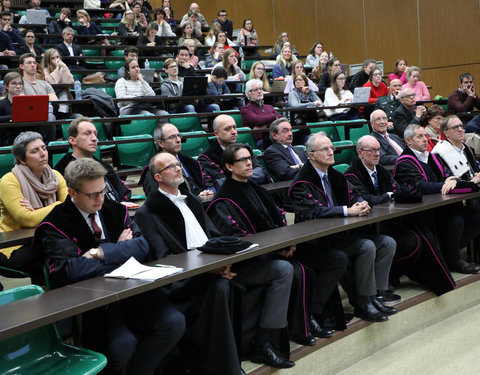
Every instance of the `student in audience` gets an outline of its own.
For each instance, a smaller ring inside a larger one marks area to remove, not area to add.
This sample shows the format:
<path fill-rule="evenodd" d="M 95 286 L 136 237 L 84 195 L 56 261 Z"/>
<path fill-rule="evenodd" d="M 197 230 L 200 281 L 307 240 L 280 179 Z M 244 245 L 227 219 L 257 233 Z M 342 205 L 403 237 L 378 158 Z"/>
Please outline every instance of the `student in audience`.
<path fill-rule="evenodd" d="M 262 81 L 255 79 L 250 79 L 245 86 L 245 95 L 249 101 L 248 104 L 244 106 L 240 109 L 242 117 L 242 125 L 249 127 L 253 130 L 262 129 L 267 129 L 273 121 L 281 116 L 272 106 L 264 103 L 264 94 Z M 261 133 L 253 133 L 253 136 L 260 148 L 266 148 L 270 144 L 267 132 Z"/>
<path fill-rule="evenodd" d="M 381 166 L 393 165 L 402 153 L 405 147 L 405 143 L 402 137 L 395 134 L 389 134 L 387 131 L 389 126 L 388 122 L 388 118 L 385 112 L 379 109 L 373 111 L 370 116 L 370 124 L 372 128 L 372 132 L 371 135 L 376 138 L 380 145 L 380 157 L 379 162 Z"/>
<path fill-rule="evenodd" d="M 350 90 L 346 89 L 346 76 L 341 70 L 335 72 L 332 77 L 332 86 L 326 90 L 325 95 L 324 106 L 336 106 L 344 104 L 351 104 L 353 99 L 353 95 Z M 333 121 L 342 120 L 351 120 L 359 118 L 359 114 L 357 109 L 353 107 L 343 107 L 345 108 L 327 109 L 324 110 L 329 119 Z"/>
<path fill-rule="evenodd" d="M 216 66 L 212 71 L 208 79 L 207 95 L 217 95 L 231 94 L 230 90 L 225 82 L 227 79 L 227 73 L 225 69 L 220 66 Z M 214 103 L 218 105 L 221 110 L 239 110 L 244 104 L 242 99 L 238 98 L 220 98 L 222 99 L 209 100 L 205 100 L 206 104 L 210 103 Z"/>
<path fill-rule="evenodd" d="M 142 28 L 135 17 L 133 10 L 127 9 L 123 14 L 121 21 L 119 22 L 117 31 L 118 35 L 135 36 L 140 36 L 143 32 Z"/>
<path fill-rule="evenodd" d="M 154 22 L 150 22 L 142 35 L 140 35 L 137 41 L 137 47 L 159 47 L 165 45 L 161 37 L 157 35 L 159 28 L 158 24 Z M 146 50 L 142 51 L 143 56 L 160 56 L 162 53 L 162 51 L 158 49 L 153 49 L 148 51 Z"/>
<path fill-rule="evenodd" d="M 182 31 L 182 35 L 179 39 L 178 41 L 178 45 L 183 46 L 183 42 L 188 39 L 194 39 L 196 44 L 198 45 L 202 45 L 201 43 L 194 35 L 192 26 L 188 23 L 181 27 Z"/>
<path fill-rule="evenodd" d="M 23 95 L 23 81 L 22 77 L 19 73 L 15 72 L 9 72 L 3 77 L 4 83 L 4 90 L 3 95 L 6 97 L 0 101 L 0 122 L 9 122 L 12 117 L 12 105 L 13 97 L 19 95 Z M 19 133 L 21 129 L 17 130 L 5 128 L 0 130 L 1 137 L 0 146 L 8 146 L 12 145 L 15 138 Z"/>
<path fill-rule="evenodd" d="M 306 74 L 303 62 L 301 60 L 297 60 L 293 65 L 292 71 L 292 75 L 286 77 L 286 81 L 287 83 L 284 90 L 284 94 L 288 95 L 291 91 L 295 89 L 295 86 L 293 76 L 294 76 L 301 73 Z M 318 89 L 318 88 L 316 84 L 307 77 L 309 89 L 317 93 Z"/>
<path fill-rule="evenodd" d="M 99 35 L 104 33 L 99 26 L 93 22 L 90 22 L 90 16 L 86 10 L 82 9 L 76 12 L 77 20 L 80 24 L 77 28 L 77 33 L 80 35 Z M 106 37 L 103 39 L 94 39 L 88 42 L 93 44 L 109 46 L 110 44 Z M 105 55 L 105 50 L 102 50 L 102 55 Z"/>
<path fill-rule="evenodd" d="M 52 21 L 49 23 L 48 30 L 48 34 L 62 34 L 64 28 L 68 27 L 72 27 L 71 19 L 70 21 L 71 12 L 69 8 L 61 8 L 60 13 L 58 20 Z M 57 44 L 62 42 L 62 38 L 56 37 L 49 37 L 46 43 L 51 44 Z"/>
<path fill-rule="evenodd" d="M 228 49 L 224 51 L 222 62 L 215 65 L 215 67 L 222 67 L 226 70 L 229 81 L 245 81 L 247 76 L 243 72 L 238 65 L 238 61 L 235 50 L 231 49 Z"/>
<path fill-rule="evenodd" d="M 216 41 L 216 37 L 219 31 L 221 31 L 221 26 L 219 22 L 215 21 L 211 23 L 211 25 L 210 29 L 206 36 L 204 40 L 204 44 L 207 46 L 213 46 L 213 45 Z"/>
<path fill-rule="evenodd" d="M 141 26 L 143 31 L 148 25 L 149 21 L 148 22 L 147 13 L 150 18 L 150 16 L 148 10 L 146 15 L 142 10 L 142 5 L 137 1 L 136 1 L 132 4 L 131 9 L 133 10 L 135 17 L 137 21 Z"/>
<path fill-rule="evenodd" d="M 402 82 L 398 79 L 391 79 L 389 86 L 389 93 L 386 95 L 378 98 L 375 104 L 374 109 L 379 109 L 383 110 L 386 114 L 389 120 L 389 128 L 393 128 L 393 124 L 392 117 L 394 111 L 400 104 L 398 97 L 399 93 L 402 88 Z"/>
<path fill-rule="evenodd" d="M 293 64 L 295 63 L 297 59 L 293 53 L 292 48 L 288 46 L 284 46 L 280 52 L 279 60 L 274 66 L 272 74 L 274 79 L 280 78 L 284 78 L 284 79 L 288 76 L 292 75 Z"/>
<path fill-rule="evenodd" d="M 320 76 L 318 87 L 320 92 L 324 92 L 333 85 L 331 79 L 333 75 L 337 72 L 341 72 L 342 70 L 342 63 L 341 65 L 339 58 L 335 58 L 328 61 L 327 66 L 327 71 Z"/>
<path fill-rule="evenodd" d="M 350 81 L 349 86 L 352 90 L 357 87 L 361 87 L 366 83 L 369 81 L 370 73 L 375 67 L 376 69 L 376 61 L 372 59 L 366 59 L 364 62 L 361 70 L 352 76 Z"/>
<path fill-rule="evenodd" d="M 194 67 L 189 63 L 190 57 L 190 53 L 189 49 L 182 44 L 178 49 L 177 52 L 177 56 L 176 58 L 178 66 L 178 77 L 193 76 L 197 76 L 197 74 Z"/>
<path fill-rule="evenodd" d="M 255 61 L 252 65 L 249 75 L 249 80 L 256 79 L 262 81 L 264 93 L 266 93 L 270 92 L 270 86 L 266 72 L 265 64 L 260 61 Z"/>
<path fill-rule="evenodd" d="M 1 210 L 0 231 L 5 232 L 22 228 L 35 228 L 55 206 L 64 201 L 67 195 L 67 187 L 61 174 L 51 169 L 48 163 L 48 152 L 40 134 L 35 132 L 28 131 L 20 133 L 15 139 L 13 143 L 12 153 L 15 159 L 15 165 L 12 171 L 3 176 L 0 183 L 0 206 Z M 23 245 L 4 248 L 0 250 L 0 265 L 6 267 L 26 272 L 31 275 L 33 284 L 44 285 L 41 252 L 32 248 L 28 245 Z"/>
<path fill-rule="evenodd" d="M 67 27 L 63 29 L 62 34 L 63 42 L 58 44 L 54 48 L 64 57 L 83 56 L 82 48 L 78 45 L 73 43 L 74 35 L 74 31 L 71 27 Z M 71 63 L 69 65 L 69 69 L 83 69 L 82 64 L 84 64 L 75 59 L 70 59 Z"/>
<path fill-rule="evenodd" d="M 136 98 L 146 96 L 155 96 L 155 93 L 147 81 L 145 81 L 141 73 L 140 67 L 137 59 L 127 59 L 124 64 L 125 72 L 123 78 L 118 79 L 115 85 L 115 90 L 116 98 Z M 120 115 L 135 115 L 139 114 L 156 115 L 164 115 L 168 113 L 160 109 L 154 108 L 150 102 L 136 102 L 122 101 L 117 103 L 119 109 Z"/>
<path fill-rule="evenodd" d="M 395 79 L 399 79 L 403 85 L 404 84 L 407 83 L 406 75 L 406 71 L 408 66 L 406 59 L 402 58 L 400 58 L 396 60 L 394 73 L 389 74 L 389 82 L 390 82 Z"/>
<path fill-rule="evenodd" d="M 242 28 L 239 33 L 237 39 L 237 44 L 241 46 L 257 46 L 259 45 L 259 41 L 257 33 L 253 26 L 253 22 L 251 18 L 246 18 L 243 22 Z"/>
<path fill-rule="evenodd" d="M 416 100 L 416 96 L 414 92 L 411 88 L 405 88 L 400 91 L 398 96 L 400 103 L 397 109 L 393 112 L 392 117 L 395 133 L 401 137 L 403 137 L 404 131 L 409 124 L 420 124 L 421 117 L 426 110 L 426 109 L 423 105 L 415 106 Z"/>
<path fill-rule="evenodd" d="M 227 18 L 227 11 L 224 9 L 220 9 L 217 13 L 218 18 L 211 22 L 213 23 L 218 22 L 221 27 L 221 30 L 225 31 L 229 39 L 232 39 L 233 35 L 233 25 L 232 21 Z"/>
<path fill-rule="evenodd" d="M 237 143 L 227 146 L 224 152 L 223 160 L 227 169 L 231 174 L 216 194 L 213 201 L 207 209 L 207 213 L 222 233 L 231 236 L 242 236 L 257 233 L 287 225 L 284 212 L 279 209 L 268 191 L 259 185 L 255 184 L 248 180 L 252 173 L 252 160 L 253 152 L 249 145 Z M 290 339 L 302 345 L 315 345 L 315 337 L 331 337 L 334 331 L 322 329 L 314 318 L 314 314 L 320 317 L 329 297 L 335 289 L 336 284 L 345 271 L 348 262 L 347 257 L 339 252 L 339 257 L 332 262 L 328 257 L 324 257 L 325 267 L 318 276 L 310 269 L 297 261 L 291 261 L 294 271 L 289 307 L 288 322 Z M 286 260 L 292 256 L 296 250 L 296 244 L 272 254 L 264 255 L 262 259 L 282 259 Z M 340 317 L 344 319 L 340 298 L 336 298 L 338 309 L 342 312 Z M 313 294 L 315 284 L 319 286 L 321 290 Z M 312 293 L 316 300 L 312 305 Z M 345 329 L 345 321 L 340 324 Z"/>
<path fill-rule="evenodd" d="M 108 8 L 118 8 L 125 11 L 127 10 L 131 10 L 134 2 L 133 0 L 115 0 L 110 4 L 109 4 Z"/>
<path fill-rule="evenodd" d="M 19 56 L 25 53 L 31 53 L 35 55 L 36 56 L 43 56 L 44 54 L 44 50 L 41 45 L 37 44 L 35 44 L 35 33 L 31 30 L 26 30 L 25 34 L 24 35 L 25 40 L 25 44 L 22 44 L 17 47 L 16 52 Z"/>
<path fill-rule="evenodd" d="M 10 38 L 7 33 L 0 31 L 0 56 L 15 56 L 16 54 L 13 44 Z M 8 65 L 2 64 L 0 66 L 3 69 L 8 69 Z"/>
<path fill-rule="evenodd" d="M 226 47 L 226 49 L 229 48 L 235 47 L 236 45 L 237 44 L 231 41 L 231 40 L 227 38 L 227 33 L 223 31 L 219 31 L 216 35 L 214 40 L 223 43 Z M 238 58 L 238 52 L 236 55 L 237 55 Z"/>
<path fill-rule="evenodd" d="M 167 23 L 171 26 L 171 28 L 177 29 L 177 24 L 175 20 L 173 15 L 173 11 L 170 6 L 166 6 L 164 5 L 162 9 L 164 10 L 166 15 L 166 19 Z"/>
<path fill-rule="evenodd" d="M 20 56 L 19 61 L 19 70 L 23 77 L 24 93 L 26 95 L 48 95 L 51 102 L 58 100 L 58 99 L 51 85 L 47 82 L 43 80 L 37 79 L 37 63 L 33 54 L 27 53 Z M 55 140 L 55 125 L 51 126 L 42 126 L 37 129 L 42 135 L 46 143 Z M 54 121 L 56 118 L 54 114 L 49 112 L 48 117 L 48 121 Z"/>
<path fill-rule="evenodd" d="M 167 21 L 166 20 L 167 16 L 164 10 L 158 7 L 155 11 L 154 16 L 155 22 L 158 24 L 159 28 L 157 35 L 163 37 L 174 37 L 177 35 L 171 29 L 171 27 Z"/>
<path fill-rule="evenodd" d="M 133 46 L 127 46 L 124 51 L 124 58 L 125 60 L 130 59 L 136 59 L 138 60 L 139 53 L 139 49 L 137 47 Z M 117 72 L 118 78 L 122 78 L 125 72 L 125 70 L 124 66 L 123 66 L 119 68 Z"/>
<path fill-rule="evenodd" d="M 130 219 L 126 207 L 105 198 L 105 176 L 107 172 L 96 160 L 81 158 L 70 163 L 65 172 L 69 196 L 64 203 L 51 212 L 37 228 L 34 237 L 35 244 L 44 251 L 46 260 L 50 266 L 51 274 L 55 287 L 60 287 L 65 285 L 105 274 L 112 271 L 132 257 L 141 262 L 146 258 L 149 248 L 148 243 Z M 185 332 L 185 318 L 176 308 L 171 305 L 161 288 L 156 289 L 119 301 L 104 308 L 92 310 L 83 315 L 82 330 L 82 341 L 85 346 L 106 354 L 108 361 L 107 371 L 117 374 L 152 374 L 162 360 L 177 343 Z"/>
<path fill-rule="evenodd" d="M 273 143 L 264 152 L 264 160 L 266 168 L 269 173 L 276 182 L 281 181 L 287 181 L 293 179 L 307 160 L 308 156 L 303 148 L 292 145 L 293 138 L 292 127 L 287 118 L 281 117 L 272 122 L 269 128 L 270 137 Z"/>
<path fill-rule="evenodd" d="M 189 51 L 189 55 L 190 57 L 188 63 L 195 69 L 199 68 L 198 67 L 199 60 L 198 56 L 195 55 L 196 49 L 196 45 L 194 39 L 185 39 L 183 43 L 183 46 L 187 47 Z"/>
<path fill-rule="evenodd" d="M 198 161 L 206 176 L 210 178 L 213 183 L 213 187 L 216 192 L 221 185 L 222 185 L 226 177 L 226 171 L 222 162 L 222 155 L 225 147 L 236 142 L 238 137 L 237 128 L 235 121 L 231 116 L 225 115 L 218 115 L 213 122 L 213 128 L 216 138 L 209 146 L 205 152 L 198 157 Z M 269 176 L 259 163 L 257 159 L 254 156 L 253 163 L 253 174 L 250 181 L 260 184 L 271 182 Z"/>
<path fill-rule="evenodd" d="M 180 26 L 183 30 L 185 29 L 185 25 L 189 24 L 192 28 L 192 36 L 197 38 L 202 36 L 202 25 L 200 21 L 198 19 L 198 13 L 195 11 L 189 10 L 187 19 L 182 19 Z"/>
<path fill-rule="evenodd" d="M 224 44 L 219 42 L 216 42 L 213 46 L 211 50 L 210 54 L 207 55 L 205 59 L 205 67 L 207 68 L 211 68 L 215 66 L 217 64 L 223 61 L 224 48 Z"/>
<path fill-rule="evenodd" d="M 287 310 L 293 270 L 290 264 L 282 260 L 270 260 L 263 257 L 221 268 L 207 279 L 202 274 L 184 282 L 181 290 L 179 285 L 171 289 L 170 298 L 185 305 L 185 299 L 199 301 L 187 304 L 196 310 L 194 315 L 185 311 L 189 332 L 180 343 L 180 351 L 187 350 L 185 357 L 186 367 L 195 373 L 210 374 L 241 374 L 241 370 L 230 317 L 228 283 L 227 279 L 234 279 L 236 283 L 246 288 L 246 299 L 256 298 L 249 292 L 257 287 L 265 288 L 265 292 L 258 303 L 260 311 L 254 342 L 250 349 L 251 359 L 255 362 L 281 368 L 293 367 L 294 363 L 273 349 L 273 333 L 286 327 Z M 169 254 L 183 253 L 204 244 L 208 238 L 220 235 L 205 213 L 196 197 L 187 191 L 178 189 L 183 181 L 181 165 L 175 157 L 167 152 L 154 155 L 149 167 L 158 185 L 158 189 L 150 195 L 136 218 L 146 237 L 156 258 L 162 258 Z M 184 223 L 188 223 L 186 230 L 178 230 Z M 180 195 L 187 196 L 185 200 L 174 199 Z M 191 321 L 188 317 L 202 317 Z M 199 308 L 206 311 L 198 313 Z M 205 341 L 206 334 L 210 339 Z"/>
<path fill-rule="evenodd" d="M 447 106 L 448 113 L 451 114 L 462 112 L 472 112 L 475 108 L 480 109 L 480 100 L 477 95 L 475 91 L 474 80 L 474 76 L 469 73 L 464 73 L 459 76 L 460 83 L 460 87 L 449 95 Z"/>
<path fill-rule="evenodd" d="M 178 69 L 179 70 L 178 62 L 174 58 L 169 58 L 164 61 L 164 69 L 167 74 L 167 78 L 161 82 L 161 94 L 168 97 L 177 96 L 182 96 L 183 88 L 183 80 L 179 79 Z M 168 102 L 168 109 L 170 113 L 179 113 L 196 112 L 195 106 L 191 103 L 185 103 L 181 101 L 177 103 L 173 102 Z"/>
<path fill-rule="evenodd" d="M 399 183 L 417 187 L 424 194 L 440 193 L 445 194 L 454 193 L 456 189 L 477 189 L 478 176 L 472 181 L 464 181 L 454 175 L 450 175 L 443 165 L 434 154 L 427 151 L 428 143 L 427 134 L 424 128 L 419 125 L 411 124 L 405 129 L 405 139 L 407 146 L 397 162 L 393 170 L 393 178 Z M 466 207 L 460 202 L 455 204 L 446 205 L 435 209 L 433 215 L 436 219 L 439 237 L 439 242 L 450 270 L 454 272 L 469 274 L 480 273 L 480 265 L 462 260 L 460 256 L 460 250 L 480 235 L 480 228 L 478 224 L 480 218 L 480 211 Z M 459 132 L 459 127 L 464 128 L 460 120 L 456 121 L 455 125 L 449 125 L 447 132 Z"/>
<path fill-rule="evenodd" d="M 208 23 L 206 22 L 205 18 L 200 11 L 200 6 L 196 3 L 192 3 L 189 8 L 189 12 L 183 16 L 181 22 L 180 26 L 182 26 L 187 22 L 191 21 L 191 14 L 195 12 L 196 16 L 196 20 L 202 25 L 200 26 L 208 27 Z"/>
<path fill-rule="evenodd" d="M 318 108 L 322 106 L 322 102 L 315 93 L 308 85 L 308 77 L 303 73 L 294 74 L 295 89 L 290 92 L 288 96 L 288 107 L 298 109 L 303 108 L 314 107 Z M 304 125 L 308 122 L 316 122 L 320 121 L 320 113 L 317 111 L 301 111 L 293 113 L 294 121 L 295 125 Z M 302 129 L 295 134 L 295 144 L 304 144 L 309 131 Z"/>
<path fill-rule="evenodd" d="M 129 201 L 132 192 L 124 183 L 116 173 L 110 164 L 104 162 L 98 159 L 94 156 L 98 146 L 97 130 L 91 119 L 87 117 L 80 117 L 71 122 L 68 129 L 68 139 L 69 143 L 72 148 L 72 152 L 67 153 L 63 158 L 58 161 L 54 168 L 63 175 L 68 164 L 74 160 L 82 158 L 90 158 L 100 162 L 107 172 L 105 179 L 106 188 L 105 195 L 108 199 L 121 203 L 129 208 L 134 208 L 139 206 Z"/>
<path fill-rule="evenodd" d="M 343 251 L 349 258 L 350 264 L 344 277 L 343 285 L 348 294 L 350 303 L 354 305 L 354 315 L 368 321 L 383 322 L 388 320 L 388 316 L 397 313 L 396 308 L 384 306 L 376 297 L 379 290 L 383 294 L 388 288 L 388 281 L 391 264 L 395 253 L 396 243 L 394 239 L 388 236 L 359 232 L 341 232 L 341 233 L 318 239 L 310 242 L 315 247 L 310 247 L 300 254 L 293 255 L 315 270 L 325 266 L 315 250 L 321 247 L 322 251 Z M 306 144 L 309 160 L 296 176 L 288 194 L 292 203 L 295 214 L 295 221 L 298 222 L 327 217 L 367 216 L 371 209 L 368 202 L 356 196 L 352 195 L 344 176 L 331 166 L 335 163 L 334 156 L 334 148 L 329 138 L 322 131 L 312 135 Z"/>
<path fill-rule="evenodd" d="M 327 71 L 327 64 L 329 60 L 328 52 L 324 51 L 320 55 L 319 59 L 318 64 L 314 66 L 311 72 L 311 78 L 314 79 L 320 79 L 323 74 Z"/>
<path fill-rule="evenodd" d="M 274 47 L 275 47 L 275 55 L 277 56 L 281 54 L 281 51 L 284 46 L 285 42 L 289 42 L 293 54 L 297 56 L 299 54 L 291 44 L 288 33 L 286 32 L 281 32 L 278 37 Z"/>
<path fill-rule="evenodd" d="M 420 69 L 415 66 L 407 67 L 406 74 L 407 83 L 403 85 L 403 89 L 408 88 L 413 90 L 416 96 L 416 101 L 421 101 L 430 100 L 430 95 L 426 86 L 424 82 L 420 81 Z"/>
<path fill-rule="evenodd" d="M 438 295 L 442 294 L 451 290 L 455 287 L 455 282 L 447 267 L 436 238 L 435 227 L 432 216 L 422 212 L 395 219 L 380 222 L 380 232 L 388 235 L 395 239 L 397 246 L 390 273 L 390 279 L 394 286 L 398 286 L 400 277 L 405 274 L 411 279 L 424 285 L 431 289 Z M 390 201 L 396 184 L 391 177 L 391 173 L 379 164 L 381 148 L 379 142 L 374 137 L 367 135 L 359 139 L 356 147 L 358 158 L 353 161 L 349 169 L 345 172 L 345 176 L 355 194 L 362 197 L 372 206 Z M 376 297 L 383 303 L 394 302 L 397 298 L 392 293 Z"/>
<path fill-rule="evenodd" d="M 183 175 L 185 182 L 179 186 L 180 188 L 200 197 L 205 196 L 213 196 L 214 192 L 208 188 L 209 180 L 204 174 L 202 169 L 197 161 L 189 156 L 181 153 L 182 143 L 181 135 L 175 125 L 168 123 L 160 123 L 154 131 L 154 139 L 158 152 L 166 152 L 176 157 L 178 161 L 182 164 Z M 158 190 L 158 186 L 148 166 L 146 166 L 142 172 L 139 182 L 142 185 L 145 195 L 148 196 L 154 191 Z"/>
<path fill-rule="evenodd" d="M 319 42 L 315 42 L 309 52 L 309 54 L 306 59 L 306 65 L 311 66 L 309 67 L 313 68 L 317 67 L 320 61 L 321 56 L 324 51 L 323 43 Z"/>
<path fill-rule="evenodd" d="M 421 122 L 425 127 L 427 133 L 428 143 L 428 150 L 430 153 L 438 142 L 445 139 L 445 136 L 441 130 L 441 125 L 442 121 L 447 115 L 445 109 L 441 106 L 434 104 L 427 109 L 422 115 Z"/>
<path fill-rule="evenodd" d="M 0 13 L 1 28 L 1 32 L 6 33 L 12 42 L 13 43 L 24 44 L 25 42 L 21 35 L 19 31 L 11 26 L 11 13 L 8 11 L 4 11 Z"/>
<path fill-rule="evenodd" d="M 36 5 L 39 10 L 44 10 L 47 16 L 47 17 L 51 17 L 51 16 L 48 10 L 44 8 L 41 7 L 41 0 L 33 0 L 33 1 Z"/>
<path fill-rule="evenodd" d="M 382 71 L 378 67 L 371 70 L 370 73 L 369 81 L 364 84 L 363 87 L 371 87 L 369 99 L 369 103 L 375 103 L 379 97 L 385 96 L 389 94 L 389 89 L 383 81 L 382 76 Z"/>

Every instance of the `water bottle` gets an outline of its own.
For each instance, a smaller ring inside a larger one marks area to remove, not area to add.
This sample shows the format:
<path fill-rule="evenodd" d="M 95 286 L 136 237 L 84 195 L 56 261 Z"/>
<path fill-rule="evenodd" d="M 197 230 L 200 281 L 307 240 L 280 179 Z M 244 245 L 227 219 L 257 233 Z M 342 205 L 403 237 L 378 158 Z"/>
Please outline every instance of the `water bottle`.
<path fill-rule="evenodd" d="M 246 66 L 244 56 L 243 48 L 240 45 L 239 50 L 239 56 L 241 60 L 241 66 L 240 66 L 242 70 L 246 68 Z"/>
<path fill-rule="evenodd" d="M 334 57 L 333 52 L 330 52 L 329 56 L 329 60 L 332 60 Z"/>
<path fill-rule="evenodd" d="M 74 91 L 76 100 L 81 100 L 82 98 L 82 88 L 81 83 L 77 78 L 74 83 Z"/>
<path fill-rule="evenodd" d="M 54 110 L 53 106 L 51 102 L 49 102 L 49 105 L 48 110 L 49 114 L 53 114 Z"/>
<path fill-rule="evenodd" d="M 144 65 L 145 69 L 150 69 L 150 66 L 149 61 L 150 60 L 146 59 Z"/>

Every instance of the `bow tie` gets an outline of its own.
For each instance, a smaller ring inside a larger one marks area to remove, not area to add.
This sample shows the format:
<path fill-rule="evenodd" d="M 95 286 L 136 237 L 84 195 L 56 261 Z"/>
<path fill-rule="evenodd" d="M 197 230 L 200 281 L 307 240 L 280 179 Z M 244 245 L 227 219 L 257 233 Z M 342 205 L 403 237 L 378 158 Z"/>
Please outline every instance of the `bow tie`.
<path fill-rule="evenodd" d="M 182 201 L 186 199 L 188 197 L 185 195 L 177 195 L 179 196 L 172 197 L 172 199 L 171 200 L 175 202 L 176 201 Z"/>

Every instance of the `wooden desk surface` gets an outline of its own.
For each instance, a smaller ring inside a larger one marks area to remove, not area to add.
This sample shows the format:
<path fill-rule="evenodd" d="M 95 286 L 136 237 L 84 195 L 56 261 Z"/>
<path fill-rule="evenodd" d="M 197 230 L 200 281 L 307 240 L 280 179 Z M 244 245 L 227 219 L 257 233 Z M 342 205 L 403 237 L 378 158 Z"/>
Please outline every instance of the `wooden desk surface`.
<path fill-rule="evenodd" d="M 250 236 L 248 240 L 259 244 L 259 248 L 244 253 L 227 256 L 207 254 L 194 250 L 186 253 L 168 257 L 158 261 L 164 264 L 174 265 L 184 268 L 184 272 L 152 282 L 147 281 L 131 280 L 107 279 L 100 276 L 12 303 L 0 306 L 0 340 L 22 333 L 27 331 L 89 310 L 116 301 L 177 281 L 227 265 L 280 249 L 290 245 L 375 223 L 416 212 L 470 199 L 480 197 L 480 192 L 475 193 L 442 196 L 438 194 L 424 196 L 423 202 L 416 204 L 401 204 L 391 203 L 375 206 L 367 217 L 345 217 L 314 220 L 271 230 Z"/>

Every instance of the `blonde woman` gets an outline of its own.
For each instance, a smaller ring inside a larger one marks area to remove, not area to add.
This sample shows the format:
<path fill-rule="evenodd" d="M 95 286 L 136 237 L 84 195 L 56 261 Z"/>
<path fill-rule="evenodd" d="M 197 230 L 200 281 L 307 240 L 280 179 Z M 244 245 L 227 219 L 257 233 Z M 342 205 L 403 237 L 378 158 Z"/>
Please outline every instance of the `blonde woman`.
<path fill-rule="evenodd" d="M 270 91 L 270 87 L 267 76 L 266 71 L 265 65 L 260 61 L 256 61 L 252 66 L 249 75 L 249 79 L 257 79 L 263 82 L 263 88 L 264 92 L 269 93 Z"/>
<path fill-rule="evenodd" d="M 284 46 L 281 51 L 279 57 L 279 62 L 275 64 L 272 75 L 274 79 L 282 78 L 286 78 L 288 76 L 292 75 L 292 71 L 293 65 L 297 59 L 293 53 L 291 46 Z"/>
<path fill-rule="evenodd" d="M 118 35 L 134 36 L 138 36 L 142 34 L 142 27 L 138 22 L 132 9 L 127 9 L 123 14 L 122 18 L 118 26 Z"/>

